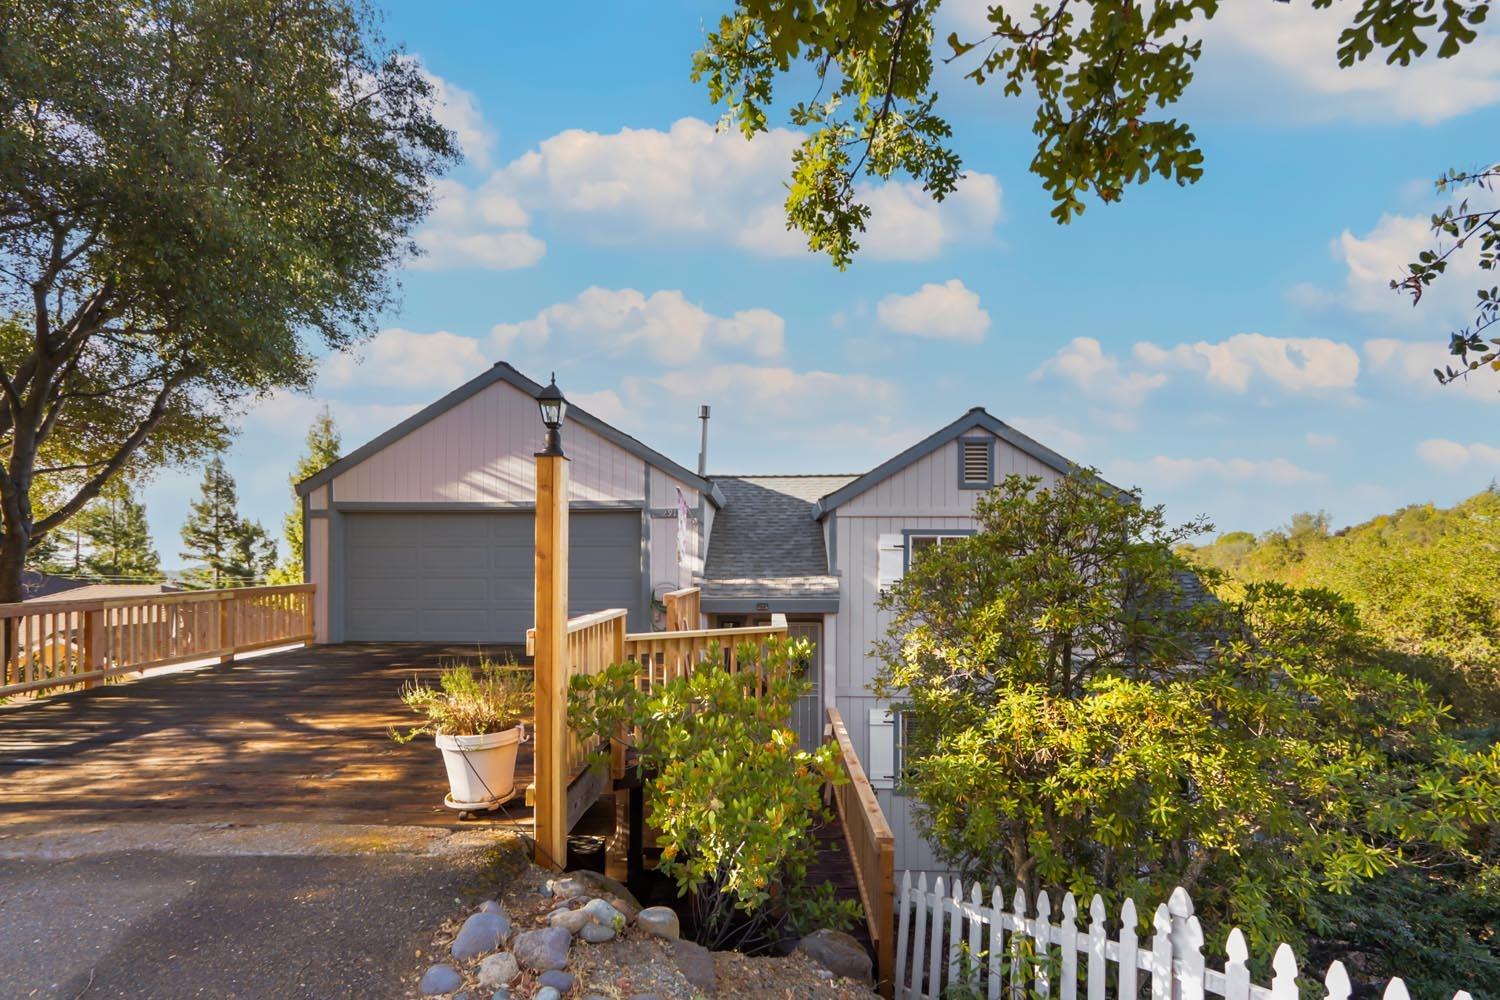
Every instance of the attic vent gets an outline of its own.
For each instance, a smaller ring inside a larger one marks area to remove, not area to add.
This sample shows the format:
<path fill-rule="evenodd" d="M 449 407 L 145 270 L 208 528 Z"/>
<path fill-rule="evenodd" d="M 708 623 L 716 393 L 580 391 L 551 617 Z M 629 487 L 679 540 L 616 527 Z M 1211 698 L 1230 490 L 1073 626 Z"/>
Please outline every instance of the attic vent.
<path fill-rule="evenodd" d="M 961 452 L 960 485 L 967 488 L 988 488 L 994 484 L 992 464 L 992 442 L 988 439 L 965 439 L 960 442 Z"/>

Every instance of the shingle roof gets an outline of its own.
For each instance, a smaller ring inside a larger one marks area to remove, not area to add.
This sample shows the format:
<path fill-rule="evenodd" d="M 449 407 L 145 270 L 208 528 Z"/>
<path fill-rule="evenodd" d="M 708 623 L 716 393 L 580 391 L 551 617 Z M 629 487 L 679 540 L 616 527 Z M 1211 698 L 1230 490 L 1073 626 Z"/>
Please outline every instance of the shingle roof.
<path fill-rule="evenodd" d="M 705 565 L 704 598 L 837 598 L 838 579 L 829 573 L 822 526 L 810 516 L 818 498 L 843 487 L 858 477 L 852 475 L 777 475 L 714 477 L 727 502 L 715 518 Z"/>
<path fill-rule="evenodd" d="M 53 600 L 82 601 L 91 601 L 127 597 L 147 596 L 156 594 L 178 592 L 181 588 L 170 584 L 160 583 L 95 583 L 81 585 L 50 595 L 35 597 L 26 597 L 27 601 Z"/>

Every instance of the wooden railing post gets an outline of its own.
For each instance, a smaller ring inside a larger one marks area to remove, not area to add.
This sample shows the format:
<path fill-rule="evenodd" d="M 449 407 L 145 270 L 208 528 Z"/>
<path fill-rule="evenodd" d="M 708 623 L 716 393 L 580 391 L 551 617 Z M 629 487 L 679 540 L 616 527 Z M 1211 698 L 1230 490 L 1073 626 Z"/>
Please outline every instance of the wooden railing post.
<path fill-rule="evenodd" d="M 617 665 L 626 662 L 626 618 L 622 616 L 613 621 L 612 644 L 609 660 L 609 665 Z M 611 752 L 611 776 L 616 779 L 623 778 L 625 773 L 625 745 L 626 733 L 622 723 L 612 743 Z"/>
<path fill-rule="evenodd" d="M 560 871 L 565 866 L 567 830 L 566 790 L 567 728 L 566 724 L 568 607 L 568 486 L 567 459 L 561 454 L 540 453 L 536 456 L 535 633 L 534 671 L 535 725 L 535 863 Z"/>
<path fill-rule="evenodd" d="M 232 593 L 217 594 L 216 608 L 218 624 L 219 670 L 227 669 L 232 663 L 234 659 L 236 640 L 235 616 L 236 604 Z"/>
<path fill-rule="evenodd" d="M 106 630 L 104 626 L 105 613 L 102 609 L 83 612 L 82 619 L 80 650 L 80 669 L 84 672 L 102 671 L 106 668 L 105 646 Z M 84 688 L 89 688 L 100 682 L 99 678 L 90 678 L 84 681 Z"/>

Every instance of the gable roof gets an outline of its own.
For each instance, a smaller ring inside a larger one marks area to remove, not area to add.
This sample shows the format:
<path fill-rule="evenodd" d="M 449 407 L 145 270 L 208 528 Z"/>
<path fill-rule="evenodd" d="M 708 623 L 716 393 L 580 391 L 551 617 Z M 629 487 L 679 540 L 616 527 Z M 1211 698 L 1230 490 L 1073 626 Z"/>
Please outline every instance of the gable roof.
<path fill-rule="evenodd" d="M 976 429 L 985 430 L 1061 475 L 1066 475 L 1078 468 L 1076 464 L 993 416 L 981 407 L 973 407 L 962 417 L 866 473 L 819 499 L 812 509 L 812 518 L 819 520 L 830 511 L 887 479 L 967 432 Z"/>
<path fill-rule="evenodd" d="M 503 382 L 534 398 L 543 387 L 506 362 L 500 360 L 490 369 L 444 396 L 296 485 L 297 494 L 304 496 L 408 434 L 496 383 Z M 724 496 L 714 484 L 577 406 L 569 401 L 566 418 L 576 423 L 674 477 L 696 488 L 718 508 L 724 505 Z"/>
<path fill-rule="evenodd" d="M 838 579 L 829 572 L 822 527 L 809 515 L 818 498 L 855 480 L 855 475 L 766 475 L 754 476 L 713 477 L 728 502 L 714 520 L 703 574 L 702 597 L 706 609 L 714 610 L 719 602 L 752 599 L 762 601 L 838 601 Z"/>

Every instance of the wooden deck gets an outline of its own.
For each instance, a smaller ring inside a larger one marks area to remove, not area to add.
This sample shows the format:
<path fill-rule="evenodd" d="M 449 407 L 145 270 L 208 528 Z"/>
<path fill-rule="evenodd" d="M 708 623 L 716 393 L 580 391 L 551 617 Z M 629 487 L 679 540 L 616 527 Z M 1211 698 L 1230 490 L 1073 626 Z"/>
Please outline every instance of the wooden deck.
<path fill-rule="evenodd" d="M 229 671 L 195 670 L 106 685 L 0 708 L 0 830 L 106 820 L 227 823 L 316 822 L 452 826 L 458 816 L 441 805 L 447 784 L 440 757 L 428 737 L 401 746 L 388 739 L 388 729 L 413 721 L 396 698 L 402 682 L 415 675 L 434 676 L 439 663 L 477 655 L 476 647 L 386 644 L 308 647 L 239 660 Z M 478 822 L 531 821 L 521 793 L 533 774 L 530 742 L 522 746 L 517 768 L 517 795 L 503 809 Z M 527 662 L 521 650 L 490 648 L 486 652 Z"/>

